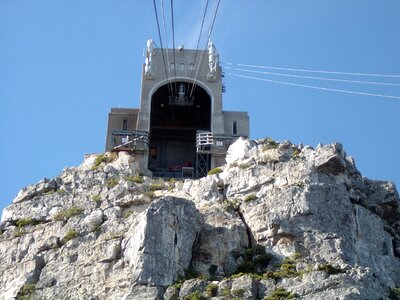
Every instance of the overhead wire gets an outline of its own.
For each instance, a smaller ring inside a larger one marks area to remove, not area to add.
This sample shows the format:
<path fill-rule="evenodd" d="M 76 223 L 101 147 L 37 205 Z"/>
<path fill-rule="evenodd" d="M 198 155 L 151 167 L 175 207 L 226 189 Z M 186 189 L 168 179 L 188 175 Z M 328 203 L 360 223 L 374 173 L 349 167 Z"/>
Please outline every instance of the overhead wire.
<path fill-rule="evenodd" d="M 161 34 L 160 28 L 158 15 L 156 2 L 157 1 L 153 0 L 153 3 L 155 14 L 157 25 L 158 32 L 161 49 L 164 66 L 165 74 L 167 82 L 168 80 L 168 74 L 165 59 L 164 51 Z M 171 96 L 171 92 L 169 84 L 168 85 L 168 91 L 170 98 Z"/>
<path fill-rule="evenodd" d="M 165 38 L 166 46 L 167 47 L 166 51 L 166 55 L 167 63 L 166 62 L 168 74 L 170 74 L 170 63 L 168 51 L 168 39 L 166 26 L 166 22 L 164 5 L 164 1 L 162 0 L 161 1 L 162 14 L 163 22 L 163 26 Z M 173 97 L 175 93 L 174 93 L 171 80 L 170 81 L 170 76 L 168 76 L 167 81 L 168 81 L 168 85 L 170 85 L 171 93 L 172 94 L 171 97 Z M 164 49 L 163 50 L 164 52 Z"/>
<path fill-rule="evenodd" d="M 379 77 L 400 78 L 400 75 L 396 74 L 387 74 L 371 73 L 349 72 L 329 71 L 323 70 L 301 69 L 296 68 L 292 68 L 276 67 L 259 65 L 249 64 L 236 64 L 237 66 L 245 67 L 249 67 L 265 69 L 283 70 L 286 71 L 306 72 L 313 73 L 321 73 L 330 74 L 345 75 L 366 76 Z M 229 65 L 235 65 L 235 64 L 230 62 L 226 64 Z"/>
<path fill-rule="evenodd" d="M 218 0 L 215 6 L 211 24 L 208 35 L 207 43 L 207 45 L 210 40 L 210 39 L 214 25 L 219 7 L 220 3 L 220 0 Z M 203 57 L 206 50 L 205 50 L 203 51 L 202 51 L 199 62 L 199 67 L 202 63 Z M 197 85 L 193 84 L 192 89 L 190 94 L 190 98 L 191 98 L 196 88 L 196 86 Z M 195 84 L 195 82 L 197 79 L 199 71 L 200 68 L 197 68 L 195 77 L 193 81 Z"/>
<path fill-rule="evenodd" d="M 361 95 L 368 96 L 381 97 L 385 98 L 400 99 L 400 96 L 386 95 L 382 94 L 368 93 L 356 91 L 353 91 L 338 89 L 329 88 L 316 86 L 307 85 L 294 83 L 279 81 L 269 79 L 250 76 L 234 73 L 235 76 L 245 78 L 262 81 L 280 84 L 294 86 L 307 88 L 320 90 L 336 92 L 344 93 Z"/>
<path fill-rule="evenodd" d="M 208 7 L 209 1 L 210 0 L 207 0 L 206 3 L 204 11 L 201 25 L 197 42 L 195 56 L 194 60 L 194 64 L 190 74 L 190 78 L 192 78 L 193 76 L 194 69 L 195 69 L 198 52 L 199 47 L 202 33 L 204 25 L 204 23 Z M 193 78 L 193 80 L 192 87 L 193 87 L 195 83 L 195 79 Z M 189 82 L 188 90 L 190 90 L 190 84 Z"/>
<path fill-rule="evenodd" d="M 375 85 L 392 86 L 400 86 L 400 83 L 377 82 L 373 81 L 350 80 L 346 79 L 331 78 L 323 77 L 306 76 L 291 74 L 284 73 L 280 73 L 261 71 L 253 70 L 238 68 L 231 68 L 233 69 L 232 70 L 245 72 L 261 74 L 279 76 L 298 78 L 310 79 L 317 80 L 331 81 L 340 82 L 352 83 L 367 84 Z M 230 67 L 224 67 L 227 69 L 231 69 Z"/>
<path fill-rule="evenodd" d="M 175 91 L 174 89 L 174 94 L 178 93 L 177 92 L 176 85 L 176 52 L 175 45 L 174 22 L 174 13 L 173 4 L 173 0 L 170 1 L 171 10 L 172 28 L 172 33 L 173 45 L 173 49 L 174 67 L 174 78 L 175 78 L 174 83 Z"/>

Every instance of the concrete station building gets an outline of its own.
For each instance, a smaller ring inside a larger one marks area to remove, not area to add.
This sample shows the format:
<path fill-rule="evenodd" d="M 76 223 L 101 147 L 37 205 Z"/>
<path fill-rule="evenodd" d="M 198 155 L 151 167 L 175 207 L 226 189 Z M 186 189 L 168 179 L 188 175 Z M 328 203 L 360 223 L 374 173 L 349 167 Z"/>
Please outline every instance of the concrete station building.
<path fill-rule="evenodd" d="M 147 41 L 146 58 L 142 71 L 142 80 L 140 108 L 112 108 L 109 114 L 106 142 L 106 151 L 129 151 L 134 154 L 140 163 L 142 173 L 166 177 L 198 177 L 205 176 L 208 170 L 224 163 L 226 152 L 229 145 L 240 136 L 249 137 L 249 118 L 247 112 L 223 111 L 222 101 L 223 85 L 221 68 L 219 64 L 219 57 L 215 47 L 210 41 L 206 50 L 189 50 L 181 46 L 177 49 L 164 49 L 155 47 L 153 41 Z"/>

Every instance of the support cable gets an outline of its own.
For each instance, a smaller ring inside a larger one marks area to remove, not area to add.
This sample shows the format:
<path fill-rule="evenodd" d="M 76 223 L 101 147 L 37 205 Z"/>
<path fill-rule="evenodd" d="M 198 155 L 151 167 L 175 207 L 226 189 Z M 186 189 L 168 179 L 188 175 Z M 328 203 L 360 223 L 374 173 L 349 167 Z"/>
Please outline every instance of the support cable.
<path fill-rule="evenodd" d="M 278 81 L 262 78 L 244 75 L 234 73 L 233 76 L 234 75 L 238 77 L 246 78 L 256 80 L 274 83 L 288 85 L 292 86 L 303 87 L 313 89 L 328 91 L 345 93 L 352 94 L 368 96 L 381 97 L 385 98 L 400 99 L 400 96 L 385 95 L 381 94 L 368 93 L 356 91 L 352 91 L 339 89 L 335 89 L 323 87 L 306 85 L 287 82 Z"/>
<path fill-rule="evenodd" d="M 164 2 L 165 1 L 161 0 L 162 15 L 163 21 L 163 28 L 165 37 L 166 47 L 166 58 L 167 62 L 166 62 L 168 74 L 169 74 L 168 78 L 168 85 L 170 85 L 171 93 L 171 97 L 174 97 L 176 91 L 174 92 L 171 80 L 170 79 L 170 64 L 168 52 L 168 42 L 165 17 Z M 174 64 L 175 66 L 175 63 Z"/>
<path fill-rule="evenodd" d="M 378 85 L 389 86 L 400 86 L 400 83 L 392 83 L 382 82 L 366 81 L 352 80 L 333 78 L 321 77 L 307 76 L 291 74 L 283 73 L 278 73 L 261 71 L 253 70 L 238 68 L 231 68 L 233 69 L 231 70 L 240 71 L 254 73 L 261 74 L 272 75 L 288 77 L 299 78 L 318 80 L 332 81 L 339 82 L 355 83 L 364 84 Z M 227 69 L 231 69 L 230 67 L 224 67 Z"/>
<path fill-rule="evenodd" d="M 174 13 L 173 4 L 173 0 L 171 0 L 170 3 L 171 9 L 172 27 L 172 33 L 173 45 L 173 49 L 174 67 L 174 77 L 175 75 L 174 88 L 175 88 L 174 93 L 175 94 L 177 93 L 176 82 L 176 51 L 175 46 L 174 23 Z"/>
<path fill-rule="evenodd" d="M 220 0 L 218 0 L 216 6 L 214 10 L 214 12 L 211 25 L 209 31 L 207 42 L 207 45 L 210 40 L 210 39 L 214 25 L 219 7 L 220 3 Z M 197 79 L 200 67 L 201 64 L 203 59 L 204 53 L 207 50 L 203 51 L 202 52 L 200 58 L 199 64 L 199 68 L 197 68 L 195 77 L 193 81 L 194 84 Z M 191 98 L 196 88 L 196 86 L 197 85 L 193 84 L 192 89 L 190 94 L 190 98 Z"/>
<path fill-rule="evenodd" d="M 157 9 L 156 1 L 154 0 L 153 0 L 153 4 L 156 18 L 157 24 L 157 26 L 159 38 L 161 49 L 163 59 L 165 74 L 167 80 L 169 79 L 168 75 L 167 70 L 165 59 L 164 50 L 162 42 L 162 39 L 160 29 L 159 20 L 158 16 Z M 169 84 L 168 83 L 168 89 L 169 95 L 171 98 L 171 92 Z"/>
<path fill-rule="evenodd" d="M 208 7 L 209 0 L 207 0 L 205 7 L 203 16 L 200 30 L 199 35 L 197 42 L 196 50 L 195 54 L 194 63 L 193 69 L 191 70 L 190 77 L 191 79 L 193 77 L 193 73 L 196 65 L 197 56 L 200 42 L 203 29 L 205 19 Z M 194 86 L 195 82 L 193 81 L 192 85 Z M 190 89 L 190 83 L 188 89 L 189 91 Z"/>
<path fill-rule="evenodd" d="M 347 75 L 362 76 L 383 77 L 400 78 L 400 75 L 396 74 L 378 74 L 370 73 L 348 72 L 331 71 L 321 70 L 310 70 L 306 69 L 286 68 L 280 67 L 264 66 L 260 65 L 244 64 L 235 64 L 238 66 L 245 67 L 249 67 L 267 69 L 271 69 L 278 70 L 302 72 L 317 73 L 335 74 L 340 75 Z M 232 63 L 226 63 L 229 65 L 235 65 Z"/>

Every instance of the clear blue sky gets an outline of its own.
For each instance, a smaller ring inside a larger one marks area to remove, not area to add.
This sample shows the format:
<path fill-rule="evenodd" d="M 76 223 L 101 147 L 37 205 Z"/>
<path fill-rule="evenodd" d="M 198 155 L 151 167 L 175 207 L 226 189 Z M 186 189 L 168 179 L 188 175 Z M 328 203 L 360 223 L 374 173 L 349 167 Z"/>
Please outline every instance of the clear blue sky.
<path fill-rule="evenodd" d="M 146 39 L 153 37 L 159 45 L 152 1 L 114 0 L 0 0 L 0 130 L 1 136 L 0 159 L 0 209 L 9 204 L 20 189 L 45 177 L 50 178 L 57 176 L 64 167 L 80 164 L 85 153 L 103 152 L 107 115 L 111 107 L 135 107 L 139 106 L 141 70 Z M 288 68 L 367 73 L 400 74 L 400 1 L 396 0 L 273 0 L 222 0 L 211 38 L 219 50 L 222 64 L 247 64 Z M 365 96 L 291 86 L 235 76 L 236 73 L 255 77 L 306 85 L 395 96 L 400 98 L 400 87 L 317 80 L 246 72 L 226 68 L 224 110 L 248 110 L 251 120 L 251 138 L 267 137 L 315 146 L 319 143 L 342 142 L 349 155 L 353 156 L 360 171 L 371 179 L 391 180 L 400 185 L 399 124 L 400 99 Z M 175 39 L 177 45 L 184 44 L 186 48 L 195 47 L 205 1 L 193 1 L 175 0 Z M 281 73 L 333 78 L 400 83 L 400 77 L 360 77 L 335 74 L 290 72 L 281 69 Z M 169 1 L 165 1 L 167 19 L 170 23 Z M 200 48 L 205 48 L 207 38 L 204 34 Z M 210 0 L 209 11 L 213 9 L 215 0 Z M 279 72 L 271 69 L 256 69 L 260 71 Z M 171 46 L 171 28 L 167 27 Z M 210 16 L 206 23 L 206 33 L 210 22 Z"/>

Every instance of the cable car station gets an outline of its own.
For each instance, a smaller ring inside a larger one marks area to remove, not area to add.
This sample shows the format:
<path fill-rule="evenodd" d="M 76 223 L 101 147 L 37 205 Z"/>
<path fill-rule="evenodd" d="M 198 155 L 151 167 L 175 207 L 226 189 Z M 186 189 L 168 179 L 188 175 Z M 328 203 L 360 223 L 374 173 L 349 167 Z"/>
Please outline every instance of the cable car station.
<path fill-rule="evenodd" d="M 175 49 L 156 48 L 151 38 L 147 43 L 145 62 L 142 69 L 142 78 L 140 108 L 136 109 L 128 108 L 112 108 L 109 114 L 106 141 L 106 151 L 130 151 L 140 163 L 141 173 L 159 177 L 205 177 L 210 169 L 225 163 L 225 157 L 227 149 L 232 142 L 239 137 L 249 137 L 249 118 L 247 112 L 223 111 L 222 103 L 223 85 L 223 77 L 219 61 L 218 53 L 213 43 L 209 42 L 206 50 L 196 50 L 184 49 L 183 45 Z"/>

